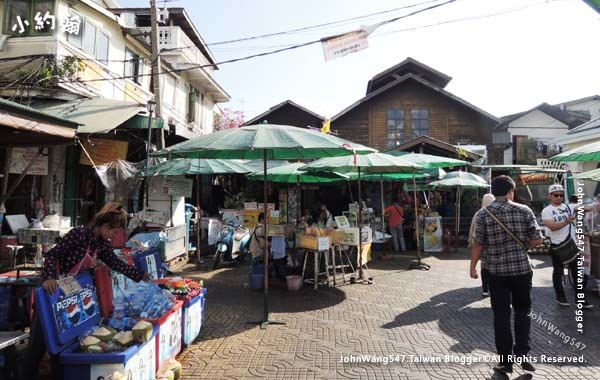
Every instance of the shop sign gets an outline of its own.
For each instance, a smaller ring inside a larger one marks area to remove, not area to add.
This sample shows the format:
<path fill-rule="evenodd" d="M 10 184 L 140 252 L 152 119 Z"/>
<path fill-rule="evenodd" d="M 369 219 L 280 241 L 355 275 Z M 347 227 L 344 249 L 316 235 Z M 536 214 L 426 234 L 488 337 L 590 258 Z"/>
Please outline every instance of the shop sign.
<path fill-rule="evenodd" d="M 174 196 L 192 197 L 193 180 L 191 179 L 180 177 L 164 177 L 162 185 L 162 193 Z"/>
<path fill-rule="evenodd" d="M 427 252 L 439 252 L 443 251 L 443 231 L 441 225 L 441 217 L 424 217 L 424 231 L 423 235 L 424 251 Z"/>
<path fill-rule="evenodd" d="M 362 29 L 360 30 L 354 31 L 337 36 L 325 38 L 321 40 L 325 61 L 327 61 L 343 57 L 349 54 L 368 48 L 368 32 Z"/>
<path fill-rule="evenodd" d="M 27 172 L 27 175 L 48 175 L 48 157 L 40 155 L 38 156 L 39 148 L 12 148 L 11 161 L 9 171 L 9 173 L 16 174 L 21 174 L 32 160 L 34 160 L 34 162 Z"/>
<path fill-rule="evenodd" d="M 128 141 L 111 140 L 92 138 L 81 140 L 82 147 L 82 151 L 79 164 L 89 166 L 99 166 L 115 160 L 125 160 L 128 148 Z"/>
<path fill-rule="evenodd" d="M 547 185 L 555 183 L 555 175 L 550 173 L 529 173 L 527 174 L 518 174 L 517 179 L 518 183 L 522 185 Z"/>

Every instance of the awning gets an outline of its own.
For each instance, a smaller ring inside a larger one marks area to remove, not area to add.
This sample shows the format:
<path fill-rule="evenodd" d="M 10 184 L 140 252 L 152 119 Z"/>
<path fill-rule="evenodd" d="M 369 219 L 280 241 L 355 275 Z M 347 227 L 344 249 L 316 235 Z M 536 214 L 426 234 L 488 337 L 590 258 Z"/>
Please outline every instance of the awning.
<path fill-rule="evenodd" d="M 93 98 L 67 102 L 42 109 L 43 111 L 55 116 L 77 122 L 82 125 L 76 131 L 80 134 L 85 134 L 108 133 L 140 112 L 145 110 L 145 107 L 137 103 L 101 98 Z"/>
<path fill-rule="evenodd" d="M 0 139 L 0 146 L 44 146 L 70 143 L 74 140 L 78 123 L 60 118 L 32 108 L 2 99 L 0 99 L 0 133 L 2 137 Z"/>

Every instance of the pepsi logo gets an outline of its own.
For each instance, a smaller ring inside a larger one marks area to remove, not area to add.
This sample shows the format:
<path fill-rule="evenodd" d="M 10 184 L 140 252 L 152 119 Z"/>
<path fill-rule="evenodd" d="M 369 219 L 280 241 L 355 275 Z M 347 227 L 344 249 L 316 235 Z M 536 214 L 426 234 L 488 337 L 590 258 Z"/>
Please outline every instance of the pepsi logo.
<path fill-rule="evenodd" d="M 96 303 L 93 298 L 94 297 L 88 296 L 84 298 L 82 303 L 83 305 L 84 312 L 89 316 L 95 315 L 94 314 L 96 310 Z"/>
<path fill-rule="evenodd" d="M 78 323 L 81 317 L 81 312 L 79 306 L 76 304 L 71 304 L 67 309 L 67 316 L 70 322 L 74 325 Z"/>

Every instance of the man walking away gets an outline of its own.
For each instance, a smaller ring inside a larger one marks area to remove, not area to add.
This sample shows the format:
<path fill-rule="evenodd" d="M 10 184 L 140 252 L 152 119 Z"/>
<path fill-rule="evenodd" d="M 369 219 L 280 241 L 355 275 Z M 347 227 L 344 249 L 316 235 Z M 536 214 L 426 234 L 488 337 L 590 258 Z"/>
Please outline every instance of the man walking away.
<path fill-rule="evenodd" d="M 492 179 L 491 188 L 495 201 L 477 215 L 471 251 L 470 277 L 478 279 L 477 264 L 483 250 L 485 254 L 485 262 L 489 275 L 489 289 L 494 321 L 495 343 L 501 362 L 493 370 L 506 374 L 512 373 L 514 364 L 509 355 L 524 356 L 530 352 L 530 334 L 531 322 L 528 315 L 531 310 L 532 267 L 526 250 L 542 244 L 542 236 L 534 214 L 529 207 L 513 202 L 515 187 L 515 183 L 510 177 L 503 175 Z M 527 371 L 536 371 L 532 364 L 523 360 L 520 366 Z M 511 327 L 511 305 L 515 313 L 514 320 L 514 348 Z"/>

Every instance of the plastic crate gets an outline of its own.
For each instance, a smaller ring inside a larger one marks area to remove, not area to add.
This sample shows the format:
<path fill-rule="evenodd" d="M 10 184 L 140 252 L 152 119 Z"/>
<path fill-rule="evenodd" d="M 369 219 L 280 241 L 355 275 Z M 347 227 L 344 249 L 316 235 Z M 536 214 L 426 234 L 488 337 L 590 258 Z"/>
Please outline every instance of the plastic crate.
<path fill-rule="evenodd" d="M 175 358 L 177 354 L 181 351 L 182 345 L 182 331 L 181 327 L 182 323 L 182 315 L 183 301 L 177 301 L 171 310 L 166 313 L 161 317 L 156 319 L 142 318 L 138 318 L 152 323 L 156 326 L 158 326 L 158 334 L 156 338 L 155 348 L 156 352 L 156 368 L 159 369 L 161 365 L 170 359 Z"/>
<path fill-rule="evenodd" d="M 163 277 L 162 260 L 162 256 L 161 252 L 159 248 L 155 247 L 147 250 L 136 253 L 133 258 L 135 266 L 139 269 L 144 271 L 150 273 L 154 279 L 161 278 Z"/>
<path fill-rule="evenodd" d="M 199 335 L 202 327 L 204 310 L 204 300 L 207 290 L 205 287 L 202 292 L 196 297 L 190 301 L 185 302 L 183 306 L 182 327 L 182 344 L 183 348 L 190 346 Z"/>

